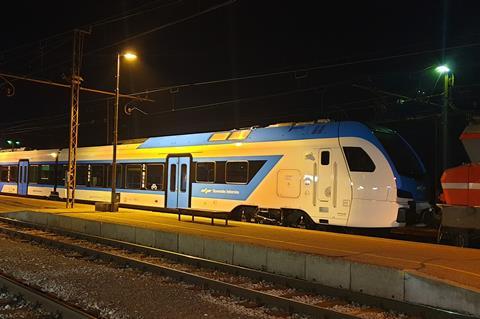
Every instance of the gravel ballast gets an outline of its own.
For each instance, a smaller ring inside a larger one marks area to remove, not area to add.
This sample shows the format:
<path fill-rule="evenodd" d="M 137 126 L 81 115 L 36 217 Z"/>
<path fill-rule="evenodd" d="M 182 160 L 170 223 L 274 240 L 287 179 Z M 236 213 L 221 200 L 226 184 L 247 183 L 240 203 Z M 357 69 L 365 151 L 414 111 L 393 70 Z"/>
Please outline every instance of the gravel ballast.
<path fill-rule="evenodd" d="M 66 252 L 11 238 L 0 234 L 0 270 L 17 278 L 41 288 L 44 291 L 52 293 L 64 300 L 75 303 L 81 307 L 94 313 L 101 318 L 114 318 L 118 319 L 129 318 L 270 318 L 286 318 L 291 317 L 284 314 L 280 314 L 268 309 L 246 305 L 243 301 L 214 294 L 191 285 L 175 281 L 169 278 L 129 268 L 120 268 L 114 264 L 82 257 L 76 253 Z"/>

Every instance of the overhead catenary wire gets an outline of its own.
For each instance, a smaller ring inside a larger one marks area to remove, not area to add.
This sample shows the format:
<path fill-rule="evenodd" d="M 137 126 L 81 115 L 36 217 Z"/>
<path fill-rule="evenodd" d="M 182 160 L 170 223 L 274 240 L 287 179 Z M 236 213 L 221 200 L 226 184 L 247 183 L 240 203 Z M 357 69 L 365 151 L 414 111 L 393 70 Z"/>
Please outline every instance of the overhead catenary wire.
<path fill-rule="evenodd" d="M 222 83 L 229 82 L 263 78 L 275 76 L 293 74 L 303 72 L 308 72 L 348 66 L 367 63 L 377 62 L 400 58 L 439 52 L 445 50 L 451 50 L 470 47 L 480 46 L 480 42 L 445 48 L 420 51 L 394 55 L 350 61 L 314 66 L 310 67 L 279 71 L 246 75 L 242 76 L 228 78 L 201 82 L 195 82 L 161 87 L 133 93 L 130 95 L 136 95 L 149 94 L 162 91 L 168 91 L 172 89 L 189 87 Z"/>
<path fill-rule="evenodd" d="M 173 5 L 177 3 L 183 2 L 183 0 L 178 0 L 159 5 L 158 6 L 146 9 L 142 9 L 142 8 L 159 2 L 163 2 L 163 0 L 154 0 L 147 3 L 137 6 L 135 8 L 126 11 L 121 14 L 114 15 L 110 17 L 104 18 L 90 23 L 84 24 L 75 28 L 74 29 L 84 29 L 90 27 L 97 27 L 117 22 L 139 15 Z M 0 51 L 0 55 L 4 55 L 11 52 L 22 49 L 26 47 L 35 45 L 39 43 L 49 41 L 61 37 L 68 36 L 69 40 L 73 29 L 70 29 L 69 30 L 58 33 L 51 35 L 10 48 L 6 49 Z"/>
<path fill-rule="evenodd" d="M 90 50 L 84 53 L 84 56 L 87 56 L 109 48 L 117 46 L 124 43 L 165 29 L 176 25 L 193 19 L 216 10 L 232 4 L 238 0 L 229 0 L 217 5 L 211 6 L 203 10 L 199 11 L 195 13 L 179 19 L 170 22 L 150 29 L 136 34 L 123 39 L 105 46 L 95 49 Z M 44 67 L 44 71 L 53 69 L 71 62 L 70 60 L 66 60 L 56 63 L 52 64 L 47 67 Z M 31 73 L 28 75 L 32 75 L 36 73 Z"/>

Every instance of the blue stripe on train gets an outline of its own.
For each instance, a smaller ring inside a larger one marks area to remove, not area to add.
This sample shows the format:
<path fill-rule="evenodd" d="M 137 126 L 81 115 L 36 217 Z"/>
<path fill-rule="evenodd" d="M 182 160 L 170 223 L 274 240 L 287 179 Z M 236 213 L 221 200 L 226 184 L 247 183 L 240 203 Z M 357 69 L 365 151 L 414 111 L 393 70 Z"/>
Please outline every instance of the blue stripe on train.
<path fill-rule="evenodd" d="M 248 184 L 224 184 L 202 183 L 192 183 L 192 197 L 205 198 L 212 198 L 232 200 L 246 200 L 278 162 L 283 157 L 280 155 L 273 155 L 269 156 L 247 156 L 199 158 L 194 160 L 201 162 L 215 161 L 262 160 L 267 161 Z M 164 191 L 141 190 L 135 189 L 117 189 L 118 192 L 131 193 L 143 193 L 164 195 Z M 76 190 L 110 191 L 110 188 L 96 187 L 90 187 L 77 185 Z M 53 187 L 53 185 L 39 184 L 29 184 L 29 187 Z M 58 186 L 57 189 L 64 189 L 64 186 Z"/>
<path fill-rule="evenodd" d="M 293 126 L 286 126 L 263 128 L 258 128 L 252 129 L 248 137 L 240 142 L 242 143 L 263 142 L 297 140 L 323 138 L 329 138 L 338 137 L 338 127 L 339 123 L 328 123 L 326 124 L 313 124 Z M 233 144 L 239 142 L 238 140 L 231 140 L 210 142 L 209 140 L 213 132 L 201 133 L 172 136 L 153 137 L 148 139 L 138 147 L 139 149 L 150 148 L 172 147 L 191 146 L 222 144 Z"/>
<path fill-rule="evenodd" d="M 266 162 L 248 184 L 224 184 L 202 183 L 192 183 L 192 197 L 225 199 L 230 200 L 246 200 L 264 179 L 268 173 L 269 173 L 282 157 L 281 155 L 274 155 L 272 156 L 258 156 L 231 158 L 233 157 L 225 158 L 205 158 L 197 159 L 198 161 L 225 160 L 265 160 Z"/>

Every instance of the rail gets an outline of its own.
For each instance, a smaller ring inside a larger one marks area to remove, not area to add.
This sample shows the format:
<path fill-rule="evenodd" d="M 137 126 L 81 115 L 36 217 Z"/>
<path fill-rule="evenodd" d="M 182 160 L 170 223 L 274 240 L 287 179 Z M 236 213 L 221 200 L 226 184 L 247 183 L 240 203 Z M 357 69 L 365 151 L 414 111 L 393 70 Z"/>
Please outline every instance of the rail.
<path fill-rule="evenodd" d="M 224 272 L 257 280 L 264 281 L 303 291 L 326 295 L 335 298 L 341 298 L 345 301 L 358 303 L 387 310 L 400 312 L 426 319 L 435 318 L 475 318 L 469 315 L 456 313 L 442 309 L 421 305 L 408 303 L 325 286 L 316 283 L 229 264 L 209 260 L 164 250 L 139 245 L 81 233 L 77 233 L 9 219 L 0 216 L 0 221 L 18 227 L 27 227 L 55 233 L 54 239 L 35 234 L 20 231 L 0 225 L 0 231 L 5 233 L 40 242 L 62 248 L 76 251 L 80 253 L 132 266 L 141 269 L 168 276 L 228 295 L 233 295 L 259 303 L 280 308 L 292 313 L 299 313 L 311 315 L 317 318 L 360 318 L 362 315 L 343 313 L 332 310 L 331 303 L 328 307 L 314 304 L 310 304 L 285 297 L 273 295 L 268 293 L 247 288 L 231 283 L 206 277 L 204 271 L 200 271 L 197 275 L 195 269 L 200 268 Z M 180 270 L 175 267 L 169 267 L 138 259 L 138 255 L 166 258 L 174 263 L 184 263 L 194 267 L 187 271 Z M 113 253 L 111 248 L 106 251 L 99 250 L 98 246 L 86 247 L 78 244 L 78 239 L 118 248 L 121 255 Z M 59 235 L 77 238 L 73 243 L 60 241 Z M 129 256 L 127 252 L 132 252 L 133 256 Z"/>
<path fill-rule="evenodd" d="M 53 295 L 45 293 L 38 289 L 30 286 L 23 282 L 15 278 L 4 273 L 0 273 L 0 285 L 13 294 L 19 294 L 34 304 L 40 304 L 42 308 L 52 313 L 59 314 L 60 318 L 77 319 L 92 319 L 97 317 L 88 313 L 76 306 L 54 297 Z"/>

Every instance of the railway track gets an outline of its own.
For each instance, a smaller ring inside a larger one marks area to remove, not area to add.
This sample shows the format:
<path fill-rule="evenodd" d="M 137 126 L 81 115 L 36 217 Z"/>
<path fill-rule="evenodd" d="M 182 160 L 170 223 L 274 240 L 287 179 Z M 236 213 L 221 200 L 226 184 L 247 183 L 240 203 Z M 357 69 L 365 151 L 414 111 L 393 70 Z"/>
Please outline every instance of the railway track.
<path fill-rule="evenodd" d="M 37 308 L 41 308 L 43 312 L 46 312 L 50 314 L 51 318 L 78 319 L 92 319 L 96 317 L 86 312 L 75 305 L 66 302 L 55 297 L 54 295 L 46 293 L 35 287 L 29 285 L 4 273 L 0 273 L 0 286 L 11 295 L 20 296 L 34 306 L 30 311 L 37 312 Z"/>
<path fill-rule="evenodd" d="M 41 243 L 63 249 L 75 251 L 83 256 L 89 256 L 106 260 L 166 276 L 182 281 L 194 284 L 205 289 L 212 290 L 223 295 L 240 297 L 251 306 L 264 306 L 278 308 L 290 314 L 294 313 L 308 315 L 315 318 L 426 318 L 474 318 L 467 315 L 449 312 L 445 310 L 391 300 L 324 286 L 315 283 L 214 261 L 172 252 L 80 233 L 75 233 L 57 229 L 53 230 L 37 225 L 0 217 L 0 231 L 6 234 Z"/>

